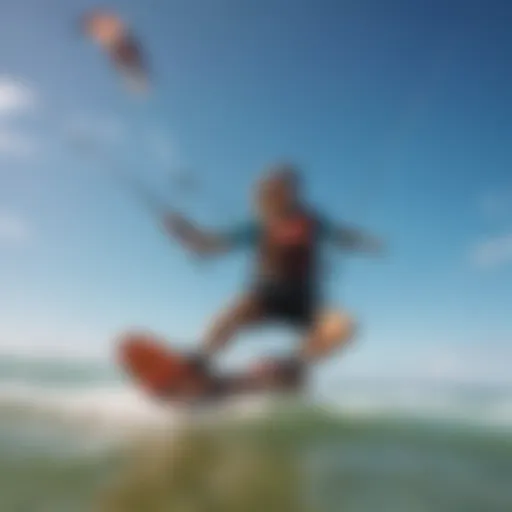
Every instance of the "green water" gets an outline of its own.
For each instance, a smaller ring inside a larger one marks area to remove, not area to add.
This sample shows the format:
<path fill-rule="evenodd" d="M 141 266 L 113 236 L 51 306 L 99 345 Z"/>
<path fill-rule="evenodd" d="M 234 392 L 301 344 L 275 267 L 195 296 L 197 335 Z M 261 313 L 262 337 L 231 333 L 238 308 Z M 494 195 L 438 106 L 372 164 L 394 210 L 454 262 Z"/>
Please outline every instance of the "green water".
<path fill-rule="evenodd" d="M 321 413 L 308 413 L 267 420 L 238 427 L 192 430 L 165 436 L 150 436 L 126 446 L 121 452 L 76 453 L 54 450 L 9 450 L 7 436 L 0 437 L 0 511 L 5 512 L 59 512 L 99 511 L 112 512 L 152 511 L 241 512 L 310 512 L 511 512 L 512 506 L 512 437 L 503 433 L 449 426 L 391 422 L 351 421 L 333 418 Z M 40 446 L 50 446 L 43 439 Z"/>

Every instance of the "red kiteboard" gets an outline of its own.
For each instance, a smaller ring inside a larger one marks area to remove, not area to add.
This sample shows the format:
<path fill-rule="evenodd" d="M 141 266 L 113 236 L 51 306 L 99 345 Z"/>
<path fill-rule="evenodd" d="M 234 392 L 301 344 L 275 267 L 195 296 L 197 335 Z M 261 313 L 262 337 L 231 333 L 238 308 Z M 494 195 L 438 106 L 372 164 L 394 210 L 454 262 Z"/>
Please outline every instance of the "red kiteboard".
<path fill-rule="evenodd" d="M 268 362 L 261 367 L 256 366 L 250 371 L 223 377 L 214 377 L 193 367 L 184 355 L 178 351 L 173 349 L 164 341 L 151 333 L 138 331 L 125 334 L 119 338 L 117 356 L 120 364 L 126 372 L 145 392 L 154 397 L 180 401 L 190 399 L 195 399 L 209 397 L 218 399 L 246 391 L 251 392 L 260 390 L 283 389 L 288 389 L 291 385 L 274 380 L 272 368 L 276 365 Z M 291 389 L 298 386 L 292 384 Z"/>
<path fill-rule="evenodd" d="M 119 340 L 117 353 L 119 362 L 124 369 L 141 387 L 146 392 L 155 396 L 169 396 L 178 395 L 183 392 L 185 386 L 191 386 L 199 377 L 183 355 L 174 350 L 153 334 L 146 332 L 131 332 L 122 336 Z"/>

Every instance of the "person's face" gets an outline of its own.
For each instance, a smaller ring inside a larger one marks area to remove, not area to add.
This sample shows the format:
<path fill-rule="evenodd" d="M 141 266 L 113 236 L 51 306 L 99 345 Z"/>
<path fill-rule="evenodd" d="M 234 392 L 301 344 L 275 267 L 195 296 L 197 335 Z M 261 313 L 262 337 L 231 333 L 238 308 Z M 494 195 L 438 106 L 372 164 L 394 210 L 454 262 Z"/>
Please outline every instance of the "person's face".
<path fill-rule="evenodd" d="M 279 180 L 271 180 L 261 185 L 257 193 L 257 212 L 262 219 L 270 220 L 284 216 L 294 208 L 297 202 L 297 196 L 295 186 L 286 180 Z"/>

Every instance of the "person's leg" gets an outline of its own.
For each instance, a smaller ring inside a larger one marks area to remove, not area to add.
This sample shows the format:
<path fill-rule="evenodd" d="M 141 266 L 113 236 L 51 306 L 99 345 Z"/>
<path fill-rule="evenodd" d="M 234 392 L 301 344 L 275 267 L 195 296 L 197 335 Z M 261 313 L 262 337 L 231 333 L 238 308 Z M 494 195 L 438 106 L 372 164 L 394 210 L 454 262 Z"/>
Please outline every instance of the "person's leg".
<path fill-rule="evenodd" d="M 207 356 L 211 356 L 221 349 L 234 338 L 237 333 L 244 328 L 251 326 L 263 319 L 262 309 L 260 303 L 254 294 L 247 294 L 237 300 L 217 317 L 207 331 L 201 350 L 203 355 Z"/>
<path fill-rule="evenodd" d="M 273 301 L 266 300 L 267 313 L 271 312 L 274 317 L 299 327 L 304 334 L 302 340 L 302 345 L 297 356 L 281 359 L 266 359 L 253 366 L 252 370 L 232 380 L 228 389 L 234 389 L 254 391 L 261 390 L 286 390 L 293 391 L 300 390 L 307 382 L 307 365 L 329 356 L 336 350 L 346 346 L 353 338 L 356 330 L 354 321 L 347 313 L 320 309 L 318 313 L 312 313 L 316 308 L 308 290 L 295 289 L 291 288 L 288 294 L 286 289 L 280 294 L 276 294 Z"/>
<path fill-rule="evenodd" d="M 334 351 L 345 347 L 353 340 L 356 330 L 356 325 L 354 319 L 347 312 L 328 310 L 322 310 L 315 318 L 301 348 L 300 357 L 304 362 L 313 362 L 331 355 Z"/>
<path fill-rule="evenodd" d="M 236 300 L 216 317 L 206 332 L 203 343 L 196 352 L 192 354 L 189 360 L 191 372 L 188 379 L 184 379 L 178 392 L 174 396 L 187 400 L 191 399 L 214 398 L 242 386 L 242 379 L 220 376 L 216 375 L 209 370 L 209 358 L 228 344 L 242 329 L 247 328 L 263 320 L 261 301 L 255 293 L 249 293 Z"/>

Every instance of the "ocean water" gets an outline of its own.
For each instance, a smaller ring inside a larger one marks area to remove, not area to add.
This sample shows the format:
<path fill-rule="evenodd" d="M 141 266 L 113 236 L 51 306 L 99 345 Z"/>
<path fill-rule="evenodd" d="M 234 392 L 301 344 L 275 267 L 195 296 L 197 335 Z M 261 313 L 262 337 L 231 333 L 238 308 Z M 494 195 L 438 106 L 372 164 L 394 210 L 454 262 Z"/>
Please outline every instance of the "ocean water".
<path fill-rule="evenodd" d="M 504 386 L 474 386 L 446 383 L 341 381 L 316 395 L 314 400 L 289 401 L 256 398 L 230 403 L 213 410 L 189 412 L 151 402 L 128 383 L 107 363 L 48 360 L 6 357 L 0 358 L 0 512 L 148 511 L 249 511 L 440 512 L 512 512 L 512 389 Z"/>

